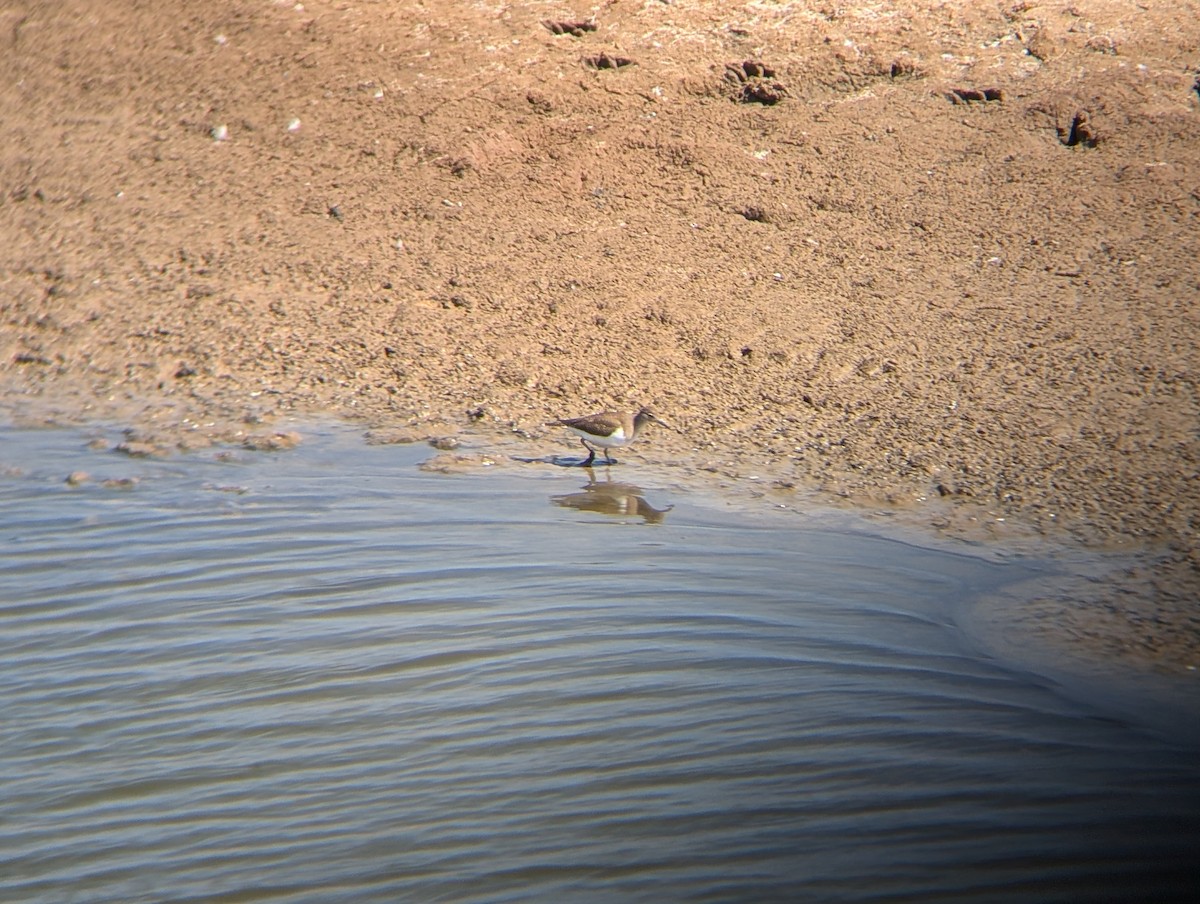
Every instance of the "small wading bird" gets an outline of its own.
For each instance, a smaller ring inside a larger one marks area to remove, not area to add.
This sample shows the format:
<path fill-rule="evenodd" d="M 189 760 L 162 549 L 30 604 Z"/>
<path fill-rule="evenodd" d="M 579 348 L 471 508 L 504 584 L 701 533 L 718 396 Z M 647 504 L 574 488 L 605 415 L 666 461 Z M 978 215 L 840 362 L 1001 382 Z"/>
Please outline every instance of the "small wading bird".
<path fill-rule="evenodd" d="M 590 466 L 594 461 L 598 447 L 603 448 L 606 463 L 613 464 L 608 448 L 624 446 L 633 442 L 647 423 L 653 422 L 670 429 L 668 425 L 656 416 L 645 406 L 636 412 L 626 412 L 608 411 L 580 417 L 553 421 L 547 426 L 563 426 L 576 433 L 589 453 L 582 466 Z"/>

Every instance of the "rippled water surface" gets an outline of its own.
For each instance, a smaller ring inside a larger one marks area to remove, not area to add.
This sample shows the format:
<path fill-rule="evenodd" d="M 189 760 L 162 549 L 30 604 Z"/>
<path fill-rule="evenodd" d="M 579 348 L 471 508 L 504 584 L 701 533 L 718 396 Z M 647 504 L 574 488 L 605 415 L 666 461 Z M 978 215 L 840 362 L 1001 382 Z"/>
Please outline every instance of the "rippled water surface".
<path fill-rule="evenodd" d="M 70 431 L 0 431 L 0 899 L 7 901 L 481 901 L 1188 900 L 1195 874 L 1200 786 L 1195 752 L 1069 702 L 1050 685 L 982 657 L 956 626 L 955 613 L 970 599 L 1038 573 L 1038 563 L 975 558 L 873 535 L 841 519 L 751 519 L 651 479 L 631 460 L 597 472 L 534 465 L 452 476 L 418 470 L 429 448 L 363 445 L 351 431 L 327 428 L 290 453 L 138 460 L 86 449 L 87 435 Z M 72 488 L 62 478 L 81 468 L 93 478 Z"/>

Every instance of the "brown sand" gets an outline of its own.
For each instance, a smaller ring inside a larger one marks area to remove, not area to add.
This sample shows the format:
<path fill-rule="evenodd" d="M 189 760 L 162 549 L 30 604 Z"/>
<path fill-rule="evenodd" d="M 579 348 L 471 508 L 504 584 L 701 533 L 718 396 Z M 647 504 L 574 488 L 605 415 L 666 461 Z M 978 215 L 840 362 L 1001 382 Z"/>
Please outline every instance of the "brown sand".
<path fill-rule="evenodd" d="M 231 0 L 134 2 L 12 0 L 0 8 L 0 401 L 20 420 L 117 419 L 139 429 L 138 441 L 197 445 L 294 411 L 326 411 L 394 429 L 518 433 L 532 449 L 565 449 L 569 440 L 543 423 L 607 406 L 646 402 L 677 424 L 627 455 L 735 474 L 755 470 L 779 488 L 819 488 L 855 502 L 893 506 L 951 532 L 1022 532 L 1144 551 L 1138 566 L 1087 592 L 1107 600 L 1053 600 L 1046 611 L 1087 649 L 1180 670 L 1200 663 L 1200 449 L 1197 388 L 1200 328 L 1200 22 L 1169 2 L 868 3 L 617 0 L 599 4 Z"/>

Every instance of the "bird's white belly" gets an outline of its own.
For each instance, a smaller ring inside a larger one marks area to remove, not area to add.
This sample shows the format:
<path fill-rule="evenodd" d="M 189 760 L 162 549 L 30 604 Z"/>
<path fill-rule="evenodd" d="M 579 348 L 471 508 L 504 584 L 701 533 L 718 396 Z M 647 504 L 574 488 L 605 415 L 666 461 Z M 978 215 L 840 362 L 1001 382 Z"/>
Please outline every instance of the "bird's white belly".
<path fill-rule="evenodd" d="M 618 447 L 626 444 L 628 440 L 623 428 L 619 428 L 613 433 L 607 436 L 598 436 L 576 428 L 570 428 L 575 433 L 588 442 L 599 447 Z"/>

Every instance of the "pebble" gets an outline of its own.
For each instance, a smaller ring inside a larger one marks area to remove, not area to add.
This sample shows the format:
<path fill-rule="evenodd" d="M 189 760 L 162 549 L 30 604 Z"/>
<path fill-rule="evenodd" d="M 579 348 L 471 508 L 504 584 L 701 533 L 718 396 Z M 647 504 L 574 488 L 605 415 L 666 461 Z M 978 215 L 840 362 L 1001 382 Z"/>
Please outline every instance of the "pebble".
<path fill-rule="evenodd" d="M 151 443 L 136 441 L 126 441 L 119 444 L 115 447 L 116 451 L 127 455 L 131 457 L 161 457 L 167 454 L 163 448 Z"/>
<path fill-rule="evenodd" d="M 295 448 L 303 439 L 297 431 L 287 431 L 268 434 L 257 434 L 246 437 L 241 444 L 244 448 L 254 451 L 285 451 Z"/>

